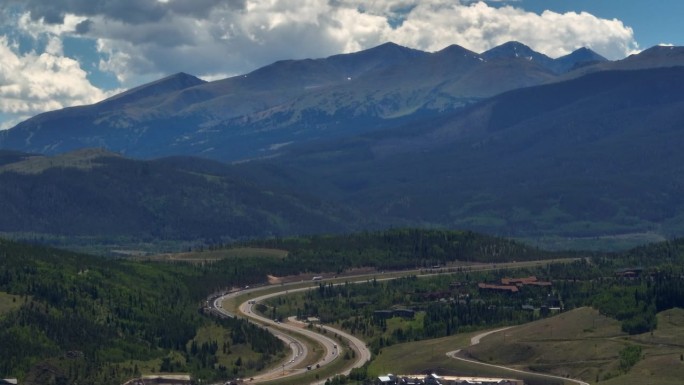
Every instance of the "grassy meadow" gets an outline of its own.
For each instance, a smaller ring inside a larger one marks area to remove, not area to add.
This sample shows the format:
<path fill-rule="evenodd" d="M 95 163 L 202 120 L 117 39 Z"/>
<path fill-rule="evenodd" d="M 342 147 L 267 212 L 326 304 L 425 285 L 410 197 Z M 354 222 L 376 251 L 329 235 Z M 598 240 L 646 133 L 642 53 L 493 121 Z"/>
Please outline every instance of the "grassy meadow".
<path fill-rule="evenodd" d="M 177 253 L 167 253 L 150 256 L 146 256 L 141 259 L 168 262 L 192 262 L 196 263 L 211 262 L 225 259 L 234 258 L 268 257 L 279 258 L 283 258 L 287 256 L 288 252 L 284 250 L 250 247 L 243 247 L 239 248 L 235 248 L 211 250 L 196 251 Z"/>
<path fill-rule="evenodd" d="M 5 292 L 0 292 L 0 318 L 5 314 L 13 311 L 19 309 L 23 302 L 21 297 L 16 295 L 12 295 Z"/>
<path fill-rule="evenodd" d="M 665 385 L 681 384 L 684 377 L 684 309 L 673 309 L 658 314 L 658 328 L 651 333 L 630 336 L 621 331 L 619 322 L 601 315 L 593 308 L 579 308 L 552 317 L 516 327 L 483 338 L 480 344 L 468 347 L 471 337 L 479 332 L 463 334 L 437 339 L 399 344 L 383 349 L 378 357 L 370 364 L 369 373 L 374 376 L 386 373 L 400 374 L 432 371 L 445 375 L 464 375 L 521 378 L 529 384 L 561 384 L 561 380 L 546 379 L 532 375 L 525 375 L 456 360 L 446 356 L 446 352 L 463 349 L 462 356 L 491 364 L 503 365 L 522 370 L 550 374 L 582 380 L 592 384 L 621 385 L 642 384 Z M 639 347 L 641 352 L 638 361 L 628 368 L 621 359 L 621 353 L 630 347 Z"/>

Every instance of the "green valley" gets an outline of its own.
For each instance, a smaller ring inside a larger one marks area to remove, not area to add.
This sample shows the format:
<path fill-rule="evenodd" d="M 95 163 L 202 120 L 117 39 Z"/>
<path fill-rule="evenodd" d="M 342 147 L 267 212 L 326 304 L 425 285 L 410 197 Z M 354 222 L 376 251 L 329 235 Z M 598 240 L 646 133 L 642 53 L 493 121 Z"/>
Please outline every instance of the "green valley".
<path fill-rule="evenodd" d="M 275 297 L 254 308 L 271 319 L 314 317 L 365 340 L 378 363 L 352 371 L 345 381 L 368 382 L 382 370 L 407 371 L 423 365 L 423 369 L 455 374 L 463 364 L 447 358 L 440 341 L 463 340 L 463 336 L 497 327 L 516 326 L 509 331 L 486 338 L 483 343 L 465 351 L 469 356 L 485 362 L 569 375 L 591 381 L 630 378 L 640 372 L 640 362 L 676 357 L 680 340 L 677 331 L 679 308 L 684 308 L 684 286 L 681 281 L 684 240 L 668 241 L 613 254 L 577 252 L 551 253 L 504 239 L 463 232 L 435 230 L 398 229 L 379 232 L 251 241 L 155 259 L 111 259 L 6 241 L 0 242 L 0 338 L 2 345 L 16 347 L 0 353 L 0 370 L 30 384 L 86 382 L 97 384 L 115 384 L 144 373 L 187 372 L 197 379 L 215 380 L 249 376 L 273 366 L 285 358 L 285 347 L 266 330 L 239 318 L 218 319 L 201 312 L 210 293 L 273 282 L 264 289 L 281 290 L 286 282 L 314 285 L 310 291 Z M 595 369 L 581 372 L 559 363 L 568 360 L 564 352 L 552 362 L 545 348 L 563 346 L 563 352 L 575 349 L 581 355 L 586 348 L 565 346 L 572 341 L 595 341 Z M 408 344 L 434 345 L 432 353 L 422 361 L 388 363 L 384 357 Z M 350 283 L 357 274 L 366 274 L 361 283 Z M 656 347 L 669 339 L 667 351 Z M 506 339 L 505 344 L 495 343 L 497 337 Z"/>

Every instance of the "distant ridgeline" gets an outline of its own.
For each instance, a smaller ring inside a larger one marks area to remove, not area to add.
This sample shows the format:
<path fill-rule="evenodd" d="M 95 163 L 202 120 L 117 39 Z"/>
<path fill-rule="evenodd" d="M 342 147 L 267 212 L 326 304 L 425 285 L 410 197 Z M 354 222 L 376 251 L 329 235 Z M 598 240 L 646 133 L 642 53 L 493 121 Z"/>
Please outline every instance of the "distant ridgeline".
<path fill-rule="evenodd" d="M 277 155 L 290 145 L 332 138 L 339 138 L 389 127 L 460 108 L 473 102 L 508 90 L 539 84 L 557 79 L 579 66 L 606 62 L 605 58 L 585 48 L 558 59 L 552 59 L 520 43 L 510 42 L 481 54 L 453 45 L 433 54 L 388 43 L 359 52 L 318 59 L 282 60 L 248 73 L 208 83 L 192 75 L 180 73 L 134 88 L 93 105 L 68 108 L 38 115 L 0 134 L 0 147 L 28 152 L 54 154 L 97 145 L 131 156 L 146 158 L 175 155 L 194 155 L 232 161 Z"/>

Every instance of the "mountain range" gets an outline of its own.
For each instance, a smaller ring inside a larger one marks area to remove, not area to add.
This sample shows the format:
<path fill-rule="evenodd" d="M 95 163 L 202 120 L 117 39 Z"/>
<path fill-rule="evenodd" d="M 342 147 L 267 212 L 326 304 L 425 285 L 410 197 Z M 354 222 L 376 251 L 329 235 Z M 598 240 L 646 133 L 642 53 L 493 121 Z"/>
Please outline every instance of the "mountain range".
<path fill-rule="evenodd" d="M 550 237 L 627 237 L 633 234 L 651 234 L 655 239 L 684 234 L 684 157 L 679 150 L 684 122 L 684 48 L 658 46 L 618 61 L 608 61 L 586 48 L 553 60 L 519 43 L 508 43 L 479 55 L 454 45 L 432 54 L 388 44 L 365 51 L 315 60 L 282 61 L 241 76 L 209 83 L 181 73 L 131 90 L 97 104 L 40 114 L 0 134 L 0 181 L 0 232 L 75 237 L 108 235 L 135 239 L 222 240 L 405 226 L 459 228 L 530 239 Z M 84 147 L 106 148 L 58 154 Z"/>
<path fill-rule="evenodd" d="M 456 110 L 475 101 L 509 90 L 553 81 L 568 70 L 586 63 L 604 62 L 604 58 L 584 48 L 556 60 L 537 53 L 521 43 L 511 42 L 478 55 L 455 44 L 433 54 L 389 43 L 361 52 L 332 56 L 324 59 L 280 61 L 246 74 L 208 83 L 183 72 L 133 89 L 93 105 L 69 108 L 38 115 L 0 134 L 0 147 L 35 153 L 56 154 L 85 147 L 102 147 L 131 157 L 146 158 L 175 155 L 194 155 L 225 161 L 235 161 L 272 156 L 288 145 L 342 137 L 373 131 L 380 127 L 390 127 Z"/>

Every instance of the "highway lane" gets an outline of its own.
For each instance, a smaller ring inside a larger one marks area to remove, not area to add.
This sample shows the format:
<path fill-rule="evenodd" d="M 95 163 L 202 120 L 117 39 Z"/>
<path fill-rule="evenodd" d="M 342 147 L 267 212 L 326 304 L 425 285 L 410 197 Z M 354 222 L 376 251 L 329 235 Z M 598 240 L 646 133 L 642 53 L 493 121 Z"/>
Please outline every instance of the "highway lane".
<path fill-rule="evenodd" d="M 349 375 L 354 368 L 360 368 L 371 359 L 371 353 L 365 342 L 352 335 L 338 329 L 325 325 L 321 325 L 319 326 L 327 330 L 331 333 L 334 333 L 348 342 L 348 346 L 356 352 L 356 361 L 344 371 L 337 374 Z M 319 383 L 323 383 L 326 381 L 322 381 Z M 302 322 L 300 321 L 292 321 L 295 322 Z"/>
<path fill-rule="evenodd" d="M 233 314 L 223 307 L 223 302 L 230 298 L 249 293 L 253 294 L 272 287 L 254 288 L 227 293 L 215 298 L 209 303 L 211 310 L 224 316 L 233 317 L 240 315 L 244 316 L 256 323 L 268 328 L 270 332 L 289 345 L 292 352 L 290 357 L 271 369 L 253 377 L 250 382 L 257 383 L 301 374 L 310 370 L 302 364 L 309 354 L 307 346 L 297 335 L 305 336 L 315 341 L 319 347 L 323 349 L 323 355 L 320 359 L 309 366 L 313 370 L 330 364 L 339 358 L 342 347 L 338 346 L 338 342 L 316 331 L 317 326 L 310 331 L 305 323 L 289 321 L 281 323 L 255 313 L 252 308 L 255 304 L 271 298 L 295 292 L 311 290 L 318 286 L 309 286 L 309 287 L 290 289 L 285 288 L 281 291 L 254 297 L 240 304 L 238 308 L 238 314 Z M 355 350 L 356 359 L 339 374 L 348 374 L 354 368 L 360 367 L 370 360 L 371 354 L 364 342 L 340 330 L 327 326 L 321 326 L 332 334 L 336 334 L 346 341 L 351 348 Z M 313 382 L 312 384 L 324 383 L 325 380 Z"/>
<path fill-rule="evenodd" d="M 271 298 L 295 292 L 310 290 L 312 288 L 308 287 L 307 288 L 291 289 L 279 292 L 267 294 L 253 298 L 240 304 L 239 309 L 240 313 L 263 325 L 267 325 L 272 333 L 284 333 L 294 340 L 298 341 L 297 346 L 304 352 L 281 364 L 281 373 L 276 370 L 254 377 L 254 381 L 265 380 L 299 374 L 307 370 L 306 368 L 298 367 L 309 353 L 304 343 L 296 338 L 293 334 L 298 334 L 309 338 L 315 341 L 324 351 L 323 357 L 318 361 L 311 365 L 312 367 L 321 367 L 329 364 L 339 357 L 337 342 L 326 336 L 295 323 L 281 323 L 255 313 L 252 309 L 253 305 Z"/>
<path fill-rule="evenodd" d="M 305 370 L 295 368 L 308 356 L 308 350 L 305 343 L 288 333 L 276 328 L 270 328 L 269 331 L 287 345 L 291 351 L 290 357 L 282 362 L 279 367 L 275 367 L 252 378 L 253 382 L 267 381 L 275 378 L 298 374 Z M 234 317 L 238 314 L 233 314 L 223 307 L 222 303 L 227 299 L 250 292 L 262 290 L 264 289 L 238 290 L 226 293 L 213 299 L 209 304 L 211 311 L 226 317 Z M 252 312 L 251 307 L 251 300 L 241 304 L 240 308 L 247 309 L 241 313 L 251 319 L 263 319 L 267 322 L 261 321 L 256 323 L 264 327 L 268 326 L 270 320 L 260 317 Z"/>

